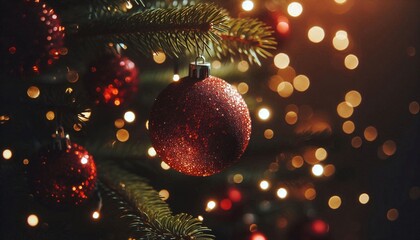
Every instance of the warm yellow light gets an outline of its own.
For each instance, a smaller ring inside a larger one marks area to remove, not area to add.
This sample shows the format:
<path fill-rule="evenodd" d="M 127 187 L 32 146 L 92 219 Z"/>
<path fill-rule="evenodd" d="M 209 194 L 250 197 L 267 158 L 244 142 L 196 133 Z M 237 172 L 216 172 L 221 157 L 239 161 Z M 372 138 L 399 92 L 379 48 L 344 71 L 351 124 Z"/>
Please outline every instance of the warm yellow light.
<path fill-rule="evenodd" d="M 97 211 L 94 211 L 92 214 L 92 218 L 96 220 L 99 219 L 100 215 L 101 214 Z"/>
<path fill-rule="evenodd" d="M 294 156 L 291 161 L 292 166 L 296 168 L 299 168 L 303 166 L 304 162 L 304 160 L 302 156 L 296 155 L 298 156 Z"/>
<path fill-rule="evenodd" d="M 307 200 L 312 200 L 316 198 L 316 190 L 313 188 L 309 188 L 305 190 L 304 195 Z"/>
<path fill-rule="evenodd" d="M 233 176 L 233 179 L 234 183 L 238 183 L 236 184 L 242 183 L 243 179 L 243 175 L 241 174 L 236 174 Z"/>
<path fill-rule="evenodd" d="M 364 136 L 367 141 L 373 141 L 377 138 L 378 132 L 377 134 L 377 130 L 376 128 L 372 126 L 368 126 L 364 131 Z"/>
<path fill-rule="evenodd" d="M 330 198 L 328 202 L 329 207 L 332 209 L 338 209 L 341 205 L 342 202 L 340 197 L 338 196 L 334 196 L 330 197 Z"/>
<path fill-rule="evenodd" d="M 134 122 L 135 118 L 136 118 L 135 113 L 131 111 L 127 111 L 126 113 L 125 111 L 124 117 L 125 121 L 129 123 L 130 123 Z"/>
<path fill-rule="evenodd" d="M 358 91 L 354 90 L 350 90 L 352 91 L 347 92 L 345 96 L 345 100 L 350 106 L 355 107 L 359 106 L 362 100 L 362 96 L 361 95 Z"/>
<path fill-rule="evenodd" d="M 332 176 L 335 172 L 335 166 L 331 164 L 327 164 L 329 165 L 324 166 L 324 171 L 323 175 L 327 177 Z"/>
<path fill-rule="evenodd" d="M 361 137 L 357 136 L 356 136 L 352 138 L 351 143 L 352 147 L 356 148 L 360 148 L 362 145 L 362 141 Z"/>
<path fill-rule="evenodd" d="M 246 94 L 248 92 L 249 88 L 248 84 L 244 82 L 242 82 L 238 84 L 237 89 L 240 94 Z"/>
<path fill-rule="evenodd" d="M 249 67 L 249 63 L 247 61 L 243 60 L 239 62 L 237 67 L 240 72 L 244 72 L 248 71 Z"/>
<path fill-rule="evenodd" d="M 86 155 L 82 157 L 81 160 L 80 160 L 83 165 L 88 163 L 89 155 Z"/>
<path fill-rule="evenodd" d="M 214 69 L 220 69 L 222 66 L 221 62 L 218 60 L 216 60 L 212 62 L 211 67 Z"/>
<path fill-rule="evenodd" d="M 27 224 L 32 227 L 36 227 L 38 225 L 39 221 L 39 220 L 37 216 L 38 215 L 32 214 L 28 216 L 27 219 Z"/>
<path fill-rule="evenodd" d="M 344 60 L 344 64 L 347 69 L 352 70 L 353 70 L 357 68 L 359 64 L 359 60 L 358 60 L 357 56 L 354 55 L 354 54 L 350 54 L 346 56 Z"/>
<path fill-rule="evenodd" d="M 261 108 L 258 112 L 258 117 L 262 120 L 268 120 L 270 117 L 270 111 L 266 108 L 262 107 L 264 108 Z"/>
<path fill-rule="evenodd" d="M 82 125 L 80 123 L 76 123 L 73 125 L 73 129 L 77 132 L 81 130 L 82 129 Z"/>
<path fill-rule="evenodd" d="M 351 117 L 354 111 L 353 107 L 346 102 L 342 102 L 338 104 L 337 108 L 337 112 L 339 116 L 343 118 L 347 118 Z"/>
<path fill-rule="evenodd" d="M 178 74 L 174 74 L 172 79 L 173 79 L 174 82 L 176 82 L 180 80 L 180 75 Z"/>
<path fill-rule="evenodd" d="M 280 69 L 284 69 L 288 67 L 290 62 L 290 59 L 288 55 L 284 53 L 278 53 L 274 58 L 274 63 L 276 67 Z"/>
<path fill-rule="evenodd" d="M 150 147 L 147 152 L 149 153 L 147 154 L 151 157 L 155 157 L 157 154 L 157 153 L 153 147 Z"/>
<path fill-rule="evenodd" d="M 242 9 L 245 11 L 250 11 L 254 8 L 254 4 L 253 1 L 249 0 L 246 0 L 242 2 Z"/>
<path fill-rule="evenodd" d="M 114 125 L 116 128 L 120 128 L 124 127 L 125 123 L 123 119 L 118 119 L 114 121 Z"/>
<path fill-rule="evenodd" d="M 392 140 L 387 140 L 387 142 L 386 140 L 382 146 L 382 149 L 385 155 L 390 156 L 394 155 L 397 149 L 396 143 Z"/>
<path fill-rule="evenodd" d="M 267 139 L 272 139 L 274 135 L 274 133 L 272 129 L 266 129 L 264 132 L 264 137 Z"/>
<path fill-rule="evenodd" d="M 270 186 L 270 183 L 268 181 L 264 180 L 262 180 L 259 185 L 261 190 L 268 190 Z"/>
<path fill-rule="evenodd" d="M 161 168 L 164 170 L 169 170 L 170 168 L 170 166 L 164 162 L 162 160 L 161 164 Z"/>
<path fill-rule="evenodd" d="M 13 154 L 11 150 L 9 149 L 4 149 L 2 153 L 3 158 L 6 160 L 8 160 L 12 158 Z"/>
<path fill-rule="evenodd" d="M 352 121 L 348 120 L 349 121 L 345 121 L 342 126 L 342 129 L 344 133 L 349 134 L 353 133 L 355 129 L 355 125 Z"/>
<path fill-rule="evenodd" d="M 149 121 L 148 119 L 145 123 L 145 127 L 148 131 L 149 127 Z"/>
<path fill-rule="evenodd" d="M 298 116 L 296 112 L 292 111 L 290 111 L 286 113 L 285 118 L 286 123 L 290 125 L 296 124 L 298 120 Z"/>
<path fill-rule="evenodd" d="M 297 2 L 293 2 L 288 5 L 287 10 L 288 14 L 293 17 L 296 17 L 300 16 L 303 11 L 303 8 L 301 4 Z"/>
<path fill-rule="evenodd" d="M 325 35 L 324 29 L 318 26 L 312 26 L 308 31 L 308 37 L 310 41 L 314 43 L 318 43 L 320 42 L 324 39 Z"/>
<path fill-rule="evenodd" d="M 153 53 L 153 59 L 156 63 L 161 64 L 165 62 L 166 60 L 166 54 L 164 52 L 158 51 L 157 53 Z"/>
<path fill-rule="evenodd" d="M 203 221 L 204 219 L 205 218 L 201 215 L 198 215 L 197 219 L 200 221 Z"/>
<path fill-rule="evenodd" d="M 128 9 L 132 9 L 133 6 L 130 0 L 128 0 L 126 3 L 126 8 Z"/>
<path fill-rule="evenodd" d="M 369 201 L 369 195 L 367 193 L 363 193 L 361 194 L 360 194 L 359 198 L 359 202 L 362 204 L 367 204 Z"/>
<path fill-rule="evenodd" d="M 409 112 L 414 115 L 418 114 L 420 110 L 420 106 L 418 102 L 416 101 L 412 101 L 411 103 L 410 101 L 409 108 Z"/>
<path fill-rule="evenodd" d="M 30 86 L 27 90 L 27 94 L 30 98 L 34 99 L 39 97 L 40 93 L 40 89 L 38 87 L 34 86 Z"/>
<path fill-rule="evenodd" d="M 324 170 L 323 166 L 319 164 L 315 164 L 312 168 L 312 171 L 313 175 L 318 177 L 323 175 Z"/>
<path fill-rule="evenodd" d="M 333 0 L 338 4 L 342 4 L 346 3 L 347 0 Z"/>
<path fill-rule="evenodd" d="M 166 200 L 169 198 L 170 194 L 168 190 L 164 189 L 163 189 L 159 191 L 159 195 L 161 199 L 165 201 Z"/>
<path fill-rule="evenodd" d="M 394 221 L 398 219 L 399 215 L 399 213 L 397 209 L 393 208 L 391 210 L 390 208 L 387 212 L 387 219 L 390 221 Z"/>
<path fill-rule="evenodd" d="M 210 200 L 209 202 L 208 200 L 206 207 L 206 211 L 210 211 L 216 208 L 216 202 L 212 200 Z"/>
<path fill-rule="evenodd" d="M 335 49 L 341 51 L 345 50 L 349 45 L 349 38 L 348 40 L 347 35 L 339 34 L 337 36 L 337 33 L 335 37 L 334 37 L 332 42 Z"/>
<path fill-rule="evenodd" d="M 286 98 L 292 95 L 294 90 L 293 85 L 289 82 L 283 81 L 278 85 L 277 90 L 278 93 L 281 97 Z"/>
<path fill-rule="evenodd" d="M 55 113 L 52 111 L 48 111 L 46 114 L 47 121 L 48 120 L 50 120 L 51 121 L 55 119 Z"/>
<path fill-rule="evenodd" d="M 127 130 L 123 129 L 119 129 L 116 134 L 116 138 L 121 142 L 126 142 L 129 138 L 129 132 Z"/>
<path fill-rule="evenodd" d="M 317 160 L 322 161 L 326 159 L 328 154 L 326 150 L 327 149 L 325 149 L 321 147 L 322 148 L 318 148 L 315 152 L 315 156 Z"/>
<path fill-rule="evenodd" d="M 29 163 L 29 159 L 24 159 L 23 162 L 24 165 L 28 165 Z"/>
<path fill-rule="evenodd" d="M 284 188 L 279 188 L 277 191 L 277 196 L 281 199 L 283 199 L 287 197 L 288 193 L 288 191 Z"/>
<path fill-rule="evenodd" d="M 297 75 L 293 80 L 293 85 L 296 90 L 300 92 L 304 92 L 305 91 L 309 88 L 310 84 L 310 81 L 308 77 L 304 75 Z"/>

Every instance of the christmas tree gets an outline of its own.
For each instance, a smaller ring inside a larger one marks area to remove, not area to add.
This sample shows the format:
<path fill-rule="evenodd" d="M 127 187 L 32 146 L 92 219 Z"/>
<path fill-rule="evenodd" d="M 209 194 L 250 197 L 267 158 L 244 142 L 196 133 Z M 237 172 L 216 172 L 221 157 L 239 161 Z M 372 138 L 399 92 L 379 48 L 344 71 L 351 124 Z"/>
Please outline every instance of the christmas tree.
<path fill-rule="evenodd" d="M 251 239 L 419 239 L 420 187 L 419 169 L 419 128 L 418 39 L 418 2 L 343 0 L 301 1 L 269 0 L 218 1 L 80 0 L 20 0 L 1 2 L 0 149 L 2 153 L 0 164 L 0 239 Z"/>

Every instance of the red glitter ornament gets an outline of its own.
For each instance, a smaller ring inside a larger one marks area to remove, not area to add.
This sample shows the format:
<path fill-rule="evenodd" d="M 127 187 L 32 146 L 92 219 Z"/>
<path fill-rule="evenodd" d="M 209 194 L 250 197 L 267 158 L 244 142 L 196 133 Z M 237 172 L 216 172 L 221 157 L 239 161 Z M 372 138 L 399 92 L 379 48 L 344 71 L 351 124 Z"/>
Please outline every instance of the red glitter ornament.
<path fill-rule="evenodd" d="M 107 56 L 97 63 L 91 66 L 87 79 L 88 88 L 96 104 L 102 103 L 115 106 L 119 106 L 128 101 L 138 91 L 138 69 L 134 63 L 126 57 L 116 56 L 111 57 Z"/>
<path fill-rule="evenodd" d="M 34 195 L 39 198 L 42 202 L 56 206 L 77 205 L 83 204 L 87 200 L 88 200 L 94 191 L 96 185 L 97 177 L 96 167 L 93 158 L 85 148 L 75 143 L 70 144 L 69 140 L 63 134 L 59 135 L 57 133 L 56 137 L 57 141 L 52 149 L 43 150 L 39 153 L 38 157 L 30 162 L 29 177 L 32 187 Z"/>
<path fill-rule="evenodd" d="M 190 75 L 181 79 L 177 82 L 172 83 L 159 94 L 153 106 L 149 121 L 149 131 L 153 147 L 162 159 L 166 163 L 172 168 L 184 174 L 195 176 L 208 176 L 219 172 L 237 161 L 244 152 L 250 139 L 251 127 L 251 122 L 247 106 L 241 95 L 229 84 L 220 78 L 209 76 L 209 63 L 199 64 L 195 63 L 190 65 Z"/>
<path fill-rule="evenodd" d="M 62 55 L 67 54 L 67 50 L 64 46 L 64 28 L 61 24 L 60 18 L 50 6 L 41 0 L 18 0 L 16 1 L 7 1 L 3 3 L 1 12 L 2 18 L 2 25 L 4 29 L 0 38 L 2 64 L 4 64 L 11 74 L 38 74 L 39 72 L 55 62 Z"/>

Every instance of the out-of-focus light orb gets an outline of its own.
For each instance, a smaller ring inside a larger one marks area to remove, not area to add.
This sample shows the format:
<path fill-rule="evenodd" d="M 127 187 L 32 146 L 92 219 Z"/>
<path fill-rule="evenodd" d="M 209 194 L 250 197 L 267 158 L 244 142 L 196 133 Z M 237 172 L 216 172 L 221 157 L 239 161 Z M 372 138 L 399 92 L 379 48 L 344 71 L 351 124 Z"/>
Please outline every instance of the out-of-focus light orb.
<path fill-rule="evenodd" d="M 159 196 L 163 201 L 164 199 L 164 201 L 168 199 L 170 195 L 169 191 L 165 189 L 163 189 L 159 191 Z"/>
<path fill-rule="evenodd" d="M 240 94 L 242 94 L 242 95 L 247 93 L 249 89 L 249 87 L 247 83 L 243 82 L 242 82 L 238 84 L 237 89 Z"/>
<path fill-rule="evenodd" d="M 267 139 L 272 139 L 274 137 L 274 133 L 272 129 L 266 129 L 264 132 L 264 137 Z"/>
<path fill-rule="evenodd" d="M 358 67 L 359 63 L 358 57 L 357 56 L 353 54 L 350 54 L 346 56 L 344 60 L 344 64 L 347 69 L 352 70 L 356 69 Z"/>
<path fill-rule="evenodd" d="M 220 69 L 222 65 L 220 61 L 218 60 L 216 60 L 212 62 L 211 67 L 214 69 Z"/>
<path fill-rule="evenodd" d="M 252 232 L 256 232 L 258 228 L 257 224 L 251 224 L 249 227 L 249 231 Z"/>
<path fill-rule="evenodd" d="M 283 77 L 282 77 L 279 75 L 273 75 L 273 77 L 272 75 L 268 81 L 268 86 L 272 91 L 277 92 L 277 88 L 280 83 L 284 81 Z"/>
<path fill-rule="evenodd" d="M 285 118 L 286 123 L 290 125 L 296 124 L 298 120 L 298 116 L 296 112 L 292 111 L 290 111 L 286 113 Z"/>
<path fill-rule="evenodd" d="M 157 154 L 156 150 L 152 147 L 150 147 L 147 152 L 149 153 L 147 154 L 151 157 L 155 157 Z"/>
<path fill-rule="evenodd" d="M 164 170 L 169 170 L 170 168 L 170 166 L 163 161 L 161 163 L 161 168 Z"/>
<path fill-rule="evenodd" d="M 277 75 L 281 77 L 282 81 L 279 82 L 285 81 L 292 82 L 293 80 L 296 76 L 296 71 L 293 67 L 289 66 L 285 67 L 287 68 L 282 69 L 278 69 L 277 74 Z"/>
<path fill-rule="evenodd" d="M 174 74 L 172 79 L 175 83 L 176 82 L 180 80 L 180 75 L 178 74 Z"/>
<path fill-rule="evenodd" d="M 96 220 L 97 219 L 99 219 L 100 215 L 101 214 L 97 211 L 94 211 L 92 214 L 92 218 Z"/>
<path fill-rule="evenodd" d="M 223 199 L 220 203 L 220 208 L 226 211 L 230 210 L 232 206 L 232 202 L 231 200 L 226 198 L 227 199 Z"/>
<path fill-rule="evenodd" d="M 78 132 L 79 131 L 82 129 L 82 125 L 79 123 L 75 123 L 73 126 L 74 131 Z"/>
<path fill-rule="evenodd" d="M 308 77 L 304 75 L 297 75 L 293 80 L 293 85 L 296 90 L 300 92 L 304 92 L 305 91 L 309 88 L 310 84 L 310 81 Z"/>
<path fill-rule="evenodd" d="M 323 175 L 326 177 L 332 176 L 335 172 L 335 166 L 331 164 L 327 164 L 329 165 L 324 166 L 324 171 Z"/>
<path fill-rule="evenodd" d="M 318 177 L 323 175 L 324 170 L 323 166 L 319 164 L 315 164 L 312 168 L 312 171 L 313 175 Z"/>
<path fill-rule="evenodd" d="M 352 147 L 356 148 L 360 148 L 362 145 L 362 141 L 361 137 L 357 136 L 356 136 L 352 138 L 351 143 Z"/>
<path fill-rule="evenodd" d="M 198 220 L 202 222 L 203 220 L 204 222 L 204 217 L 202 215 L 198 215 L 197 218 Z"/>
<path fill-rule="evenodd" d="M 278 85 L 277 90 L 278 93 L 281 97 L 286 98 L 292 95 L 294 90 L 293 85 L 289 82 L 283 81 Z"/>
<path fill-rule="evenodd" d="M 206 209 L 207 212 L 211 211 L 216 208 L 216 204 L 217 205 L 215 201 L 213 200 L 211 200 L 207 202 Z"/>
<path fill-rule="evenodd" d="M 163 52 L 159 51 L 155 53 L 153 53 L 153 60 L 156 62 L 154 63 L 160 64 L 164 63 L 166 60 L 166 54 Z"/>
<path fill-rule="evenodd" d="M 251 236 L 251 240 L 267 240 L 265 236 L 263 234 L 259 233 L 255 233 Z"/>
<path fill-rule="evenodd" d="M 33 99 L 38 98 L 40 94 L 40 89 L 38 87 L 34 86 L 31 86 L 27 89 L 27 93 L 28 97 L 32 98 Z"/>
<path fill-rule="evenodd" d="M 248 71 L 249 67 L 249 63 L 247 61 L 243 60 L 239 62 L 237 66 L 237 68 L 240 72 L 244 72 Z"/>
<path fill-rule="evenodd" d="M 310 41 L 314 43 L 318 43 L 322 41 L 324 39 L 325 35 L 324 29 L 322 27 L 318 26 L 313 26 L 308 30 L 308 34 L 307 34 Z"/>
<path fill-rule="evenodd" d="M 241 192 L 237 189 L 235 188 L 231 188 L 230 190 L 229 188 L 228 194 L 229 198 L 234 202 L 240 202 L 242 200 L 242 196 Z"/>
<path fill-rule="evenodd" d="M 27 224 L 32 227 L 36 227 L 38 225 L 39 221 L 39 219 L 37 215 L 33 214 L 32 214 L 28 216 L 27 219 Z"/>
<path fill-rule="evenodd" d="M 24 159 L 23 162 L 24 165 L 28 165 L 29 163 L 29 159 Z"/>
<path fill-rule="evenodd" d="M 124 120 L 129 123 L 135 122 L 134 121 L 136 117 L 135 113 L 131 111 L 126 111 L 128 112 L 125 112 L 124 116 Z"/>
<path fill-rule="evenodd" d="M 327 149 L 320 147 L 322 148 L 318 148 L 315 152 L 315 156 L 317 160 L 322 161 L 326 159 L 328 154 L 326 150 Z"/>
<path fill-rule="evenodd" d="M 349 134 L 353 133 L 355 129 L 355 125 L 353 121 L 347 120 L 349 121 L 345 121 L 342 126 L 342 129 L 344 133 Z"/>
<path fill-rule="evenodd" d="M 54 120 L 55 118 L 55 113 L 52 111 L 48 111 L 46 114 L 46 119 L 50 121 Z"/>
<path fill-rule="evenodd" d="M 359 106 L 361 104 L 362 98 L 361 94 L 358 91 L 354 90 L 350 90 L 352 91 L 347 92 L 345 96 L 345 100 L 350 106 L 355 107 Z"/>
<path fill-rule="evenodd" d="M 121 128 L 124 127 L 125 123 L 123 119 L 116 119 L 114 122 L 114 126 L 117 128 Z"/>
<path fill-rule="evenodd" d="M 347 118 L 351 117 L 354 111 L 353 107 L 346 102 L 345 101 L 340 103 L 339 103 L 337 107 L 337 111 L 338 115 L 342 118 Z"/>
<path fill-rule="evenodd" d="M 368 194 L 367 193 L 363 193 L 359 195 L 359 202 L 362 204 L 366 204 L 368 203 L 370 198 Z"/>
<path fill-rule="evenodd" d="M 298 2 L 292 2 L 288 5 L 287 10 L 288 14 L 293 17 L 297 17 L 301 15 L 303 11 L 303 9 L 302 5 Z"/>
<path fill-rule="evenodd" d="M 268 181 L 264 180 L 262 180 L 259 185 L 261 190 L 268 190 L 270 186 L 270 183 Z"/>
<path fill-rule="evenodd" d="M 284 53 L 278 53 L 274 58 L 274 63 L 276 67 L 280 69 L 284 69 L 288 67 L 290 63 L 290 59 L 288 55 Z"/>
<path fill-rule="evenodd" d="M 4 149 L 2 153 L 3 158 L 6 160 L 8 160 L 12 158 L 13 154 L 11 150 L 9 149 Z"/>
<path fill-rule="evenodd" d="M 239 174 L 235 174 L 233 177 L 233 182 L 238 184 L 241 183 L 242 183 L 243 179 L 243 175 L 238 173 Z"/>
<path fill-rule="evenodd" d="M 249 0 L 246 0 L 242 2 L 242 6 L 241 4 L 243 10 L 245 11 L 249 11 L 253 10 L 254 6 L 254 5 L 253 1 Z"/>
<path fill-rule="evenodd" d="M 412 187 L 411 187 L 409 191 L 409 196 L 411 200 L 416 200 L 420 199 L 420 187 L 416 186 Z"/>
<path fill-rule="evenodd" d="M 288 21 L 288 19 L 284 17 L 280 18 L 279 17 L 276 27 L 277 32 L 281 34 L 287 34 L 289 32 L 290 28 Z"/>
<path fill-rule="evenodd" d="M 148 119 L 145 123 L 145 127 L 148 131 L 149 127 L 149 121 Z"/>
<path fill-rule="evenodd" d="M 368 126 L 364 131 L 364 138 L 368 141 L 372 142 L 373 141 L 377 138 L 378 134 L 377 129 L 373 126 Z"/>
<path fill-rule="evenodd" d="M 307 200 L 314 200 L 316 197 L 316 190 L 313 188 L 309 188 L 305 190 L 304 195 Z"/>
<path fill-rule="evenodd" d="M 264 108 L 259 109 L 258 113 L 258 117 L 262 120 L 268 120 L 270 117 L 270 110 L 267 110 L 269 109 L 262 107 Z"/>
<path fill-rule="evenodd" d="M 335 49 L 341 51 L 346 50 L 349 45 L 349 40 L 347 36 L 348 35 L 340 34 L 336 34 L 339 32 L 337 32 L 332 41 L 332 43 Z"/>
<path fill-rule="evenodd" d="M 394 155 L 397 149 L 396 143 L 392 140 L 387 140 L 387 142 L 386 140 L 382 146 L 382 150 L 385 155 L 390 156 Z"/>
<path fill-rule="evenodd" d="M 333 0 L 338 4 L 343 4 L 347 2 L 347 0 Z"/>
<path fill-rule="evenodd" d="M 391 210 L 390 208 L 387 212 L 387 219 L 390 221 L 394 221 L 398 219 L 399 215 L 399 211 L 397 209 L 393 208 Z"/>
<path fill-rule="evenodd" d="M 414 115 L 418 114 L 420 110 L 420 106 L 418 102 L 416 101 L 412 101 L 411 103 L 410 101 L 409 108 L 409 112 Z"/>
<path fill-rule="evenodd" d="M 334 209 L 338 209 L 341 206 L 342 202 L 340 197 L 338 196 L 333 196 L 329 198 L 328 204 L 330 208 L 336 210 Z"/>
<path fill-rule="evenodd" d="M 293 167 L 298 168 L 302 167 L 304 163 L 304 160 L 302 156 L 297 155 L 295 156 L 291 159 L 291 163 Z"/>
<path fill-rule="evenodd" d="M 122 142 L 126 142 L 129 138 L 129 132 L 125 129 L 119 129 L 116 134 L 116 139 L 117 137 L 118 141 Z"/>
<path fill-rule="evenodd" d="M 277 191 L 277 196 L 281 199 L 283 199 L 287 197 L 288 193 L 287 189 L 283 188 L 279 188 Z"/>

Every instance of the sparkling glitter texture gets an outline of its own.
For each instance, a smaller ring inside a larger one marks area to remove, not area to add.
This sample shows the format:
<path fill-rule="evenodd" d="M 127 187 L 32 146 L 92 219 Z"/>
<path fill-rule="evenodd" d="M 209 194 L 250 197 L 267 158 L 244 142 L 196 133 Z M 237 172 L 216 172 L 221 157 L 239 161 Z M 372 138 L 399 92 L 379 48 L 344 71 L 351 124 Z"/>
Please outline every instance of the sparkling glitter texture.
<path fill-rule="evenodd" d="M 184 77 L 178 82 L 174 82 L 161 92 L 154 104 L 149 121 L 149 130 L 153 146 L 162 160 L 172 168 L 184 174 L 196 176 L 208 176 L 219 172 L 237 161 L 244 152 L 249 142 L 251 131 L 251 122 L 247 106 L 241 95 L 229 84 L 220 78 L 211 76 L 201 80 L 190 77 Z"/>
<path fill-rule="evenodd" d="M 44 150 L 40 152 L 38 158 L 30 162 L 29 178 L 31 183 L 34 195 L 40 199 L 44 203 L 51 204 L 56 206 L 73 205 L 80 205 L 89 199 L 95 188 L 97 177 L 96 167 L 93 158 L 82 146 L 73 143 L 63 150 Z"/>

